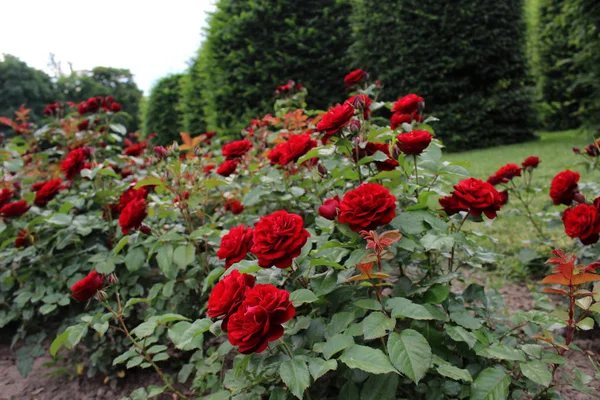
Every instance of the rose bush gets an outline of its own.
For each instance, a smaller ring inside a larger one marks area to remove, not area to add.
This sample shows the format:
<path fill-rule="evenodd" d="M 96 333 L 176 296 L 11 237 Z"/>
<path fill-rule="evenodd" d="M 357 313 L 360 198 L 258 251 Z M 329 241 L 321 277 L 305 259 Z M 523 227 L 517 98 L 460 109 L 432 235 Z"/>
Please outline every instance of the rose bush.
<path fill-rule="evenodd" d="M 527 211 L 528 179 L 540 162 L 533 159 L 500 170 L 495 184 L 514 186 L 500 192 L 493 184 L 471 177 L 463 166 L 442 161 L 442 143 L 434 137 L 435 118 L 424 115 L 424 99 L 414 93 L 390 104 L 378 100 L 380 85 L 368 85 L 366 74 L 354 72 L 346 80 L 347 87 L 360 89 L 323 114 L 300 108 L 307 90 L 294 82 L 278 87 L 275 114 L 252 120 L 241 139 L 225 142 L 212 133 L 192 137 L 182 132 L 182 143 L 153 148 L 151 136 L 143 139 L 112 122 L 118 111 L 106 98 L 48 108 L 48 125 L 13 137 L 0 152 L 5 170 L 0 211 L 1 223 L 0 327 L 10 328 L 19 348 L 19 369 L 26 375 L 47 336 L 54 338 L 48 349 L 55 358 L 70 358 L 81 363 L 88 376 L 103 374 L 110 381 L 134 368 L 155 370 L 162 384 L 143 386 L 131 393 L 131 399 L 158 397 L 223 399 L 354 398 L 383 400 L 401 398 L 470 398 L 475 400 L 558 396 L 558 389 L 568 384 L 589 394 L 589 377 L 571 365 L 562 369 L 568 352 L 579 350 L 572 342 L 577 332 L 593 328 L 599 311 L 596 265 L 575 265 L 574 260 L 558 250 L 550 262 L 558 267 L 541 283 L 556 285 L 545 291 L 568 297 L 565 310 L 556 311 L 547 296 L 538 293 L 536 310 L 505 313 L 502 297 L 494 290 L 473 283 L 460 290 L 461 271 L 498 260 L 464 224 L 502 217 L 503 207 L 513 196 L 522 199 Z M 569 207 L 563 216 L 568 234 L 588 243 L 598 236 L 598 216 L 583 195 L 573 174 L 556 179 L 550 196 Z M 375 124 L 377 111 L 391 109 L 393 126 Z M 596 253 L 582 253 L 586 261 Z"/>

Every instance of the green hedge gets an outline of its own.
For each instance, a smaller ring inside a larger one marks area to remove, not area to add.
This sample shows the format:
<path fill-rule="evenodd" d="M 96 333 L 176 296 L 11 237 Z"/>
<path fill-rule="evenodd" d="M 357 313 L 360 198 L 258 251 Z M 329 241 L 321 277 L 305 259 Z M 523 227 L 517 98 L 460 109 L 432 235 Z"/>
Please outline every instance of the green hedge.
<path fill-rule="evenodd" d="M 188 71 L 182 79 L 181 83 L 182 87 L 181 110 L 183 121 L 182 120 L 183 130 L 195 136 L 207 131 L 206 119 L 204 113 L 205 101 L 203 94 L 206 85 L 202 75 L 201 51 L 192 62 Z"/>
<path fill-rule="evenodd" d="M 275 88 L 291 79 L 305 85 L 309 92 L 308 102 L 310 108 L 325 109 L 331 104 L 343 101 L 345 97 L 344 76 L 349 70 L 346 54 L 351 41 L 349 19 L 352 9 L 350 0 L 309 0 L 300 2 L 288 0 L 255 0 L 249 1 L 219 0 L 217 4 L 217 10 L 210 17 L 206 40 L 202 48 L 203 55 L 199 69 L 204 77 L 206 88 L 201 92 L 207 94 L 205 110 L 209 129 L 231 134 L 237 133 L 248 124 L 250 118 L 270 111 Z"/>
<path fill-rule="evenodd" d="M 181 88 L 181 80 L 184 74 L 174 74 L 160 79 L 151 90 L 147 105 L 145 111 L 144 134 L 156 133 L 157 137 L 154 139 L 154 143 L 161 145 L 168 145 L 175 141 L 180 141 L 180 136 L 179 134 L 182 130 L 182 123 L 183 117 L 180 110 Z"/>
<path fill-rule="evenodd" d="M 532 88 L 526 86 L 527 64 L 525 57 L 525 32 L 522 0 L 498 0 L 406 0 L 398 1 L 357 0 L 352 20 L 355 42 L 350 52 L 355 67 L 361 67 L 370 72 L 372 78 L 380 79 L 384 87 L 383 99 L 393 99 L 413 92 L 425 97 L 426 111 L 442 119 L 436 126 L 437 133 L 451 150 L 462 150 L 533 140 L 532 125 L 535 119 L 532 109 Z"/>

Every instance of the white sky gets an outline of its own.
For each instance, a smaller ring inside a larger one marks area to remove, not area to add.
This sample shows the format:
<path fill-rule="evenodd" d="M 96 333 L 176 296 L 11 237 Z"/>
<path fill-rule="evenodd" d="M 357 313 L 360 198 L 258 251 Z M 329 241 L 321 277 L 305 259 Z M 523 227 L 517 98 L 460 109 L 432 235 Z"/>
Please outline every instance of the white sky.
<path fill-rule="evenodd" d="M 71 0 L 21 0 L 17 1 L 1 1 L 0 42 L 0 53 L 12 54 L 33 67 L 49 72 L 48 63 L 50 53 L 55 53 L 57 61 L 61 61 L 63 72 L 69 73 L 68 61 L 72 63 L 75 70 L 91 69 L 96 66 L 127 68 L 131 70 L 139 87 L 147 94 L 156 80 L 170 73 L 183 72 L 187 66 L 186 62 L 193 57 L 202 40 L 202 28 L 206 26 L 206 11 L 213 11 L 215 0 L 103 0 L 99 1 Z"/>

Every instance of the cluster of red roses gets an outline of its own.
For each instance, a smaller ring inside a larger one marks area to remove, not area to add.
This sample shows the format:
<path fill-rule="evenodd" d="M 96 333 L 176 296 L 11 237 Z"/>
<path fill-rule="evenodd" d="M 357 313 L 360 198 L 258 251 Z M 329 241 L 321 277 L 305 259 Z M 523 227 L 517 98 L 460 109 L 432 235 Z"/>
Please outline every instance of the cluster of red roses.
<path fill-rule="evenodd" d="M 596 198 L 592 204 L 588 204 L 584 196 L 579 192 L 578 183 L 580 178 L 580 174 L 574 171 L 566 170 L 558 174 L 553 178 L 550 189 L 550 195 L 555 205 L 565 205 L 570 206 L 563 213 L 562 218 L 566 234 L 572 238 L 579 238 L 584 245 L 588 245 L 596 243 L 600 238 L 600 198 Z"/>
<path fill-rule="evenodd" d="M 302 84 L 296 84 L 294 80 L 289 80 L 286 84 L 278 86 L 277 87 L 275 91 L 275 95 L 276 97 L 302 91 L 304 88 Z"/>
<path fill-rule="evenodd" d="M 285 166 L 296 161 L 307 153 L 308 151 L 317 146 L 317 141 L 312 139 L 310 135 L 314 131 L 309 131 L 302 134 L 298 134 L 290 135 L 287 141 L 276 145 L 267 155 L 271 165 L 278 165 Z"/>
<path fill-rule="evenodd" d="M 98 96 L 94 97 L 90 97 L 87 101 L 79 103 L 77 107 L 78 112 L 81 116 L 89 113 L 92 114 L 102 110 L 106 112 L 111 112 L 115 113 L 121 111 L 122 107 L 117 101 L 116 103 L 112 96 L 101 97 L 103 96 Z"/>
<path fill-rule="evenodd" d="M 357 69 L 347 74 L 344 79 L 344 83 L 346 84 L 346 90 L 348 90 L 354 86 L 355 86 L 367 80 L 368 76 L 367 72 L 361 69 Z"/>
<path fill-rule="evenodd" d="M 522 162 L 521 167 L 516 164 L 508 164 L 502 167 L 493 175 L 488 178 L 487 182 L 495 186 L 499 184 L 504 184 L 508 183 L 515 177 L 520 177 L 522 170 L 530 172 L 537 168 L 540 162 L 539 158 L 535 156 L 528 157 Z"/>
<path fill-rule="evenodd" d="M 124 141 L 125 147 L 123 151 L 123 155 L 138 157 L 144 152 L 147 147 L 147 140 L 135 142 L 128 138 L 125 138 Z M 137 139 L 137 135 L 133 134 L 133 139 Z M 155 150 L 156 152 L 156 147 Z"/>
<path fill-rule="evenodd" d="M 62 162 L 61 165 L 61 169 L 65 175 L 66 178 L 71 181 L 85 168 L 87 159 L 92 154 L 91 148 L 87 147 L 82 147 L 70 151 Z"/>
<path fill-rule="evenodd" d="M 600 141 L 587 145 L 583 150 L 583 151 L 579 148 L 574 147 L 573 149 L 572 149 L 575 154 L 583 154 L 584 151 L 588 156 L 594 158 L 600 156 Z"/>
<path fill-rule="evenodd" d="M 218 167 L 216 172 L 220 175 L 227 177 L 234 173 L 241 159 L 252 147 L 252 142 L 247 139 L 242 139 L 223 145 L 222 150 L 222 155 L 227 159 Z"/>
<path fill-rule="evenodd" d="M 46 106 L 43 110 L 43 114 L 47 116 L 58 116 L 60 112 L 64 109 L 64 105 L 61 101 L 56 103 L 50 104 Z"/>
<path fill-rule="evenodd" d="M 409 124 L 413 121 L 420 122 L 424 121 L 421 112 L 424 106 L 424 99 L 416 94 L 409 94 L 395 102 L 392 108 L 392 116 L 390 120 L 392 129 L 395 129 L 405 123 Z"/>
<path fill-rule="evenodd" d="M 289 298 L 289 292 L 268 284 L 261 284 L 255 285 L 255 278 L 248 274 L 242 274 L 234 270 L 214 286 L 208 301 L 208 316 L 212 318 L 223 317 L 221 329 L 228 334 L 228 339 L 232 345 L 238 346 L 239 351 L 243 354 L 259 353 L 265 350 L 268 344 L 280 338 L 284 332 L 282 324 L 290 320 L 295 314 L 295 309 Z"/>
<path fill-rule="evenodd" d="M 304 222 L 301 216 L 281 210 L 261 218 L 255 225 L 253 229 L 242 225 L 232 228 L 222 239 L 217 255 L 219 259 L 224 259 L 226 268 L 244 259 L 250 251 L 258 258 L 258 265 L 263 268 L 269 268 L 273 266 L 282 269 L 291 267 L 293 259 L 300 255 L 302 248 L 306 243 L 310 235 L 304 227 Z"/>
<path fill-rule="evenodd" d="M 143 221 L 147 216 L 147 202 L 148 192 L 153 186 L 148 186 L 136 189 L 132 186 L 123 192 L 119 199 L 119 203 L 108 206 L 108 211 L 112 216 L 120 213 L 119 218 L 119 224 L 123 234 L 127 234 L 132 230 L 136 230 L 140 229 L 145 233 L 150 233 L 150 228 L 142 225 Z M 130 184 L 134 185 L 135 181 Z"/>

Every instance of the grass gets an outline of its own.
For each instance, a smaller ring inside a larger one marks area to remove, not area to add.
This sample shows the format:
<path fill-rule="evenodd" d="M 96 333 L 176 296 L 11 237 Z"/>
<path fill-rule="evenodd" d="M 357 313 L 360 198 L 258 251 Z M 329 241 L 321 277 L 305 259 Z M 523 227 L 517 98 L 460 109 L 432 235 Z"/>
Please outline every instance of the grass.
<path fill-rule="evenodd" d="M 467 168 L 473 177 L 485 180 L 500 167 L 508 163 L 520 164 L 527 156 L 538 156 L 542 162 L 534 172 L 532 183 L 533 187 L 544 188 L 531 203 L 532 212 L 537 212 L 547 207 L 550 212 L 560 212 L 565 208 L 551 206 L 548 190 L 551 180 L 558 172 L 569 169 L 581 172 L 581 182 L 598 181 L 600 172 L 586 172 L 584 168 L 575 164 L 582 159 L 573 153 L 572 147 L 582 148 L 593 141 L 591 133 L 578 130 L 551 133 L 539 133 L 539 140 L 526 143 L 445 155 L 444 161 L 467 162 L 471 165 Z M 531 240 L 536 237 L 536 230 L 523 213 L 519 213 L 516 207 L 518 199 L 512 198 L 496 219 L 482 223 L 471 223 L 467 228 L 479 231 L 498 240 L 494 249 L 508 258 L 502 264 L 512 265 L 513 269 L 504 271 L 504 273 L 522 275 L 525 271 L 519 260 L 519 254 L 523 248 L 534 248 L 543 259 L 549 255 L 546 247 L 531 245 Z M 545 227 L 544 230 L 548 238 L 561 247 L 571 246 L 574 242 L 565 235 L 561 224 L 552 228 Z"/>

